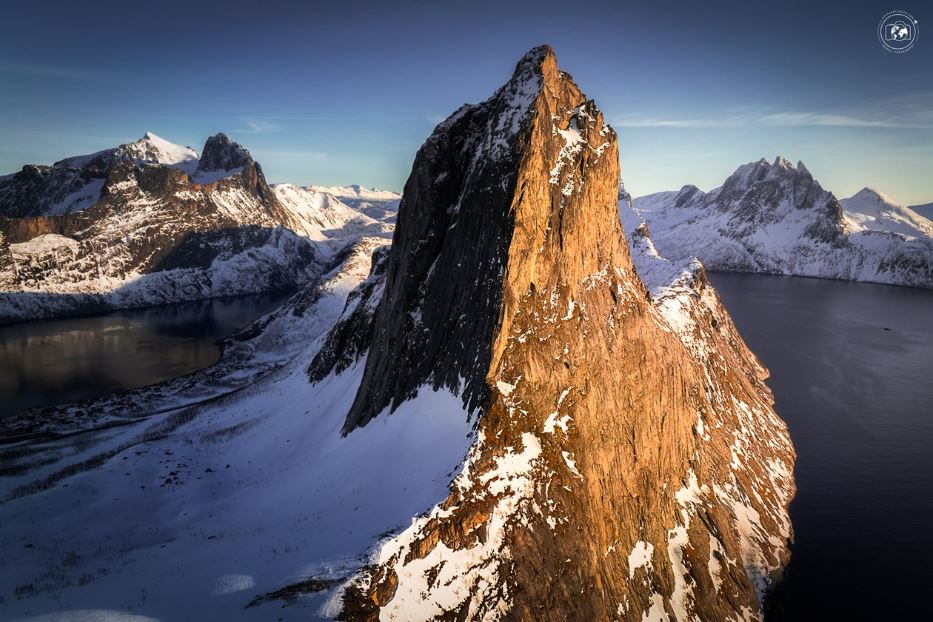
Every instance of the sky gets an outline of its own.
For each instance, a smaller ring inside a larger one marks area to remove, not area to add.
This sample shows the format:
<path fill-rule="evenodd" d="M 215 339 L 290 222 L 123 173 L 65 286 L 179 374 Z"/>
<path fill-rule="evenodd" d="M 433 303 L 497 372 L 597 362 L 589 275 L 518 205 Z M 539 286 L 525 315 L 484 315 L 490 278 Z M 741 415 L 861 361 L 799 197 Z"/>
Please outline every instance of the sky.
<path fill-rule="evenodd" d="M 6 2 L 0 22 L 0 174 L 129 142 L 149 131 L 199 150 L 207 136 L 222 130 L 251 150 L 271 182 L 362 185 L 401 190 L 417 150 L 436 124 L 465 102 L 483 101 L 510 76 L 516 62 L 530 47 L 546 42 L 555 49 L 559 63 L 597 103 L 618 133 L 626 188 L 636 196 L 693 184 L 707 190 L 717 187 L 741 163 L 780 155 L 804 162 L 821 184 L 843 198 L 868 185 L 907 205 L 933 202 L 933 5 L 928 0 L 843 2 L 579 2 L 457 0 L 356 2 L 284 1 L 152 2 Z M 881 17 L 892 9 L 906 9 L 918 20 L 920 31 L 916 46 L 904 55 L 886 52 L 876 38 Z"/>

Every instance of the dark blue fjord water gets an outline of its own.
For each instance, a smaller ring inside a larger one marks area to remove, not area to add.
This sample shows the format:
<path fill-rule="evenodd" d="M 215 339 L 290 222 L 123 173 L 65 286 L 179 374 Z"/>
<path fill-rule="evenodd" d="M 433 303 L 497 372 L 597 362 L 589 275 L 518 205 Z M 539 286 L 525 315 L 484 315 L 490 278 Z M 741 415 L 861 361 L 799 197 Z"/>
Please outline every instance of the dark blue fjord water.
<path fill-rule="evenodd" d="M 118 311 L 91 317 L 35 321 L 0 327 L 0 418 L 31 408 L 75 402 L 178 377 L 213 364 L 219 356 L 217 341 L 233 333 L 279 305 L 287 298 L 288 293 L 275 293 L 184 303 L 137 310 Z"/>
<path fill-rule="evenodd" d="M 930 620 L 933 583 L 933 291 L 812 279 L 715 273 L 709 275 L 747 343 L 771 371 L 769 384 L 775 395 L 778 414 L 787 422 L 798 454 L 796 473 L 798 493 L 790 509 L 797 537 L 788 574 L 774 601 L 775 609 L 769 620 Z"/>

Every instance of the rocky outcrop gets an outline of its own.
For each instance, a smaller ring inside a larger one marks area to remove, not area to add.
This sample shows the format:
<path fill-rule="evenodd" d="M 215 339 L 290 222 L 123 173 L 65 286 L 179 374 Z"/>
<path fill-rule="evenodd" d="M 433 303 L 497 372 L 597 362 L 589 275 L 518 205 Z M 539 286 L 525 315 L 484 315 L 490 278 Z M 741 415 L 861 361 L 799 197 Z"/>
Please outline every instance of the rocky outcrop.
<path fill-rule="evenodd" d="M 419 151 L 404 193 L 384 277 L 375 272 L 352 313 L 339 322 L 309 369 L 313 382 L 330 382 L 331 373 L 365 357 L 365 371 L 343 428 L 350 438 L 375 418 L 385 417 L 422 387 L 451 390 L 478 419 L 475 441 L 446 499 L 378 546 L 371 564 L 343 587 L 343 620 L 616 620 L 757 619 L 770 583 L 787 561 L 791 529 L 786 509 L 794 490 L 792 446 L 763 381 L 767 372 L 745 346 L 698 264 L 675 265 L 653 252 L 646 232 L 633 253 L 649 284 L 640 279 L 618 220 L 619 172 L 617 139 L 595 105 L 558 66 L 550 47 L 535 48 L 519 62 L 512 79 L 485 103 L 463 107 L 440 125 Z"/>
<path fill-rule="evenodd" d="M 874 282 L 933 288 L 933 224 L 909 209 L 886 203 L 876 195 L 865 191 L 841 202 L 817 182 L 802 162 L 794 166 L 781 156 L 770 162 L 764 159 L 741 166 L 719 187 L 706 194 L 694 186 L 685 186 L 679 191 L 657 193 L 635 199 L 633 204 L 619 201 L 620 214 L 628 231 L 634 231 L 642 221 L 648 224 L 660 253 L 676 261 L 684 261 L 696 255 L 710 270 L 771 273 Z M 851 214 L 845 207 L 846 202 L 853 208 Z"/>
<path fill-rule="evenodd" d="M 219 133 L 209 138 L 206 142 L 199 161 L 197 170 L 201 172 L 222 171 L 229 171 L 247 166 L 253 160 L 248 150 L 241 145 L 233 141 L 225 134 Z"/>

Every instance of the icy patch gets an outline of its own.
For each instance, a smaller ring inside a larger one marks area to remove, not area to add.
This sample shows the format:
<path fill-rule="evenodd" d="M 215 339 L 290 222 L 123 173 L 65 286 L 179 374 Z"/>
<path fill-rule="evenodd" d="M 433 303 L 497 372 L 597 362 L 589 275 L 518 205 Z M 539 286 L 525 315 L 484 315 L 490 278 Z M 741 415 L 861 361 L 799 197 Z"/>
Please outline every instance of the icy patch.
<path fill-rule="evenodd" d="M 568 430 L 567 425 L 571 418 L 568 414 L 562 417 L 558 417 L 559 410 L 564 400 L 570 392 L 570 387 L 563 390 L 559 398 L 555 409 L 546 419 L 543 426 L 543 431 L 549 434 L 553 434 L 558 427 L 567 435 Z"/>
<path fill-rule="evenodd" d="M 232 169 L 226 170 L 198 171 L 191 176 L 190 180 L 195 183 L 204 185 L 213 183 L 221 179 L 239 174 L 244 170 L 244 167 L 237 167 Z"/>
<path fill-rule="evenodd" d="M 634 578 L 635 570 L 639 568 L 645 568 L 647 573 L 653 569 L 653 564 L 652 559 L 654 550 L 653 543 L 642 541 L 637 541 L 628 557 L 629 573 L 630 579 Z"/>
<path fill-rule="evenodd" d="M 255 588 L 255 581 L 251 575 L 231 574 L 218 577 L 211 595 L 224 595 Z"/>
<path fill-rule="evenodd" d="M 689 545 L 689 538 L 686 526 L 678 526 L 668 532 L 668 554 L 674 578 L 674 586 L 671 598 L 671 605 L 678 622 L 685 622 L 689 619 L 688 608 L 693 592 L 693 583 L 688 581 L 689 572 L 685 565 L 683 549 Z"/>
<path fill-rule="evenodd" d="M 562 455 L 564 460 L 570 471 L 579 477 L 582 477 L 582 475 L 577 468 L 575 461 L 570 453 L 566 451 L 562 451 Z"/>
<path fill-rule="evenodd" d="M 720 590 L 722 583 L 721 573 L 722 565 L 719 557 L 725 557 L 725 552 L 719 540 L 710 533 L 710 555 L 708 563 L 708 570 L 716 591 Z"/>
<path fill-rule="evenodd" d="M 568 307 L 565 315 L 559 319 L 566 321 L 572 319 L 574 314 L 575 308 L 575 301 L 571 298 L 568 303 Z"/>
<path fill-rule="evenodd" d="M 502 381 L 497 381 L 496 385 L 499 391 L 506 397 L 510 396 L 516 387 L 515 385 Z"/>
<path fill-rule="evenodd" d="M 105 179 L 92 179 L 82 187 L 66 196 L 58 202 L 50 207 L 46 214 L 54 216 L 82 211 L 87 208 L 96 203 L 100 198 L 101 191 L 105 183 Z"/>
<path fill-rule="evenodd" d="M 669 617 L 665 609 L 663 597 L 659 594 L 653 593 L 650 598 L 651 605 L 648 610 L 643 613 L 642 618 L 642 622 L 669 622 Z"/>

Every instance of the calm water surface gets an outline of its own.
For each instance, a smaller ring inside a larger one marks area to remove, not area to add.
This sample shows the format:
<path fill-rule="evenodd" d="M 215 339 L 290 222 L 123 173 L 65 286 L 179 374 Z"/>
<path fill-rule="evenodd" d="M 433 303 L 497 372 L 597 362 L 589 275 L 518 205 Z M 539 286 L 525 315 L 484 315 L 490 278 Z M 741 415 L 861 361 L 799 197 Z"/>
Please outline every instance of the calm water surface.
<path fill-rule="evenodd" d="M 776 600 L 775 620 L 931 620 L 930 590 L 933 585 L 933 323 L 933 291 L 810 279 L 714 273 L 710 276 L 745 340 L 772 372 L 769 384 L 775 395 L 777 412 L 788 424 L 798 455 L 796 470 L 798 493 L 790 509 L 797 537 L 787 577 Z"/>
<path fill-rule="evenodd" d="M 92 317 L 29 322 L 0 328 L 0 418 L 33 407 L 68 403 L 98 397 L 116 391 L 126 390 L 177 377 L 213 364 L 220 354 L 216 341 L 231 334 L 282 303 L 289 294 L 265 294 L 180 304 L 139 310 L 120 311 Z"/>

